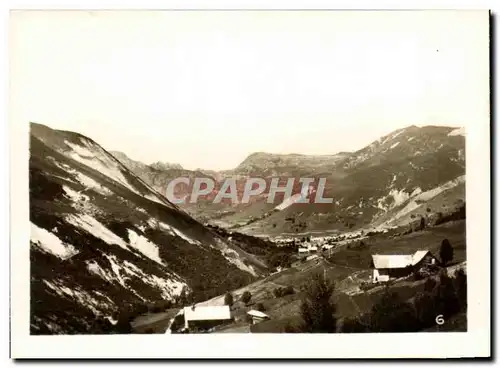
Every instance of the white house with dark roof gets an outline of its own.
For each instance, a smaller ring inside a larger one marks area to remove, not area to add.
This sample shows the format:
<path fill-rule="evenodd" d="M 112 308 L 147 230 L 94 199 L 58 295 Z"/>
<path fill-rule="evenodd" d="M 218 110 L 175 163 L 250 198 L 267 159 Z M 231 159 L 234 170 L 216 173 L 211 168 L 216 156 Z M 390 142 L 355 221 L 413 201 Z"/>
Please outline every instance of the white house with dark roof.
<path fill-rule="evenodd" d="M 384 255 L 376 254 L 372 255 L 373 282 L 386 282 L 391 279 L 408 276 L 413 272 L 427 265 L 434 265 L 438 263 L 436 259 L 429 250 L 419 250 L 413 254 L 403 255 Z"/>

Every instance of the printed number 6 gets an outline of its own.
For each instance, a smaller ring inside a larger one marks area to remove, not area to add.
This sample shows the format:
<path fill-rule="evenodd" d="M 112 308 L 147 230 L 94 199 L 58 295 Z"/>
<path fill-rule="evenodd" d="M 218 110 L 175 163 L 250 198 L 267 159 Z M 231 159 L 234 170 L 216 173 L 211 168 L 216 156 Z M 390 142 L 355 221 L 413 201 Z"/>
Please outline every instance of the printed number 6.
<path fill-rule="evenodd" d="M 445 322 L 443 316 L 444 315 L 438 315 L 435 320 L 438 325 L 443 325 Z"/>

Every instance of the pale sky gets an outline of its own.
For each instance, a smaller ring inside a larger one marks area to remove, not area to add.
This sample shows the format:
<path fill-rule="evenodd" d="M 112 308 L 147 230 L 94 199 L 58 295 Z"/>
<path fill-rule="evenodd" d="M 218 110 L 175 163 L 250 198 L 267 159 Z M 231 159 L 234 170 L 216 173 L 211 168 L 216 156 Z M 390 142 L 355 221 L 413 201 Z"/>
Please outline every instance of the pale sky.
<path fill-rule="evenodd" d="M 90 137 L 107 149 L 122 151 L 134 159 L 149 163 L 160 161 L 179 163 L 186 168 L 231 169 L 253 152 L 325 154 L 356 150 L 392 131 L 410 125 L 434 125 L 465 126 L 483 116 L 488 103 L 488 15 L 487 11 L 417 12 L 189 12 L 106 11 L 96 12 L 33 11 L 11 13 L 10 54 L 11 82 L 11 120 L 15 125 L 34 121 L 54 128 L 75 131 Z"/>

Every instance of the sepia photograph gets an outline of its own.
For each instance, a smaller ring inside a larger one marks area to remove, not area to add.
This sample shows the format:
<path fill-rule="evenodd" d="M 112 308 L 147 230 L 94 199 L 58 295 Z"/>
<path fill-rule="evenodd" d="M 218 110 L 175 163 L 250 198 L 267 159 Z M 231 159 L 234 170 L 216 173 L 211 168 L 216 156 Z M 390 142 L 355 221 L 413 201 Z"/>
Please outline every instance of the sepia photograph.
<path fill-rule="evenodd" d="M 25 10 L 10 13 L 10 110 L 16 178 L 11 190 L 14 213 L 24 225 L 11 233 L 13 303 L 23 303 L 13 319 L 27 339 L 52 335 L 97 335 L 109 338 L 159 339 L 168 345 L 182 335 L 221 335 L 267 339 L 290 334 L 297 338 L 374 339 L 392 336 L 393 343 L 410 335 L 448 338 L 489 333 L 489 266 L 489 46 L 489 11 L 47 11 Z M 475 340 L 488 352 L 489 340 Z"/>

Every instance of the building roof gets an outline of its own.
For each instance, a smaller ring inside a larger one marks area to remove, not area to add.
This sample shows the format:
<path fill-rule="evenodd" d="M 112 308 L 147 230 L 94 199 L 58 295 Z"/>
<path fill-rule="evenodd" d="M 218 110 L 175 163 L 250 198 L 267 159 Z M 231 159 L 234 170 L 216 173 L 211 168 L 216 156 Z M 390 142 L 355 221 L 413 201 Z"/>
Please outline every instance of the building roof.
<path fill-rule="evenodd" d="M 421 251 L 417 251 L 413 256 L 413 265 L 415 265 L 419 263 L 429 252 L 428 250 L 419 250 Z"/>
<path fill-rule="evenodd" d="M 225 305 L 226 306 L 196 306 L 184 307 L 184 316 L 185 320 L 189 321 L 204 320 L 224 320 L 231 319 L 231 315 L 229 306 Z"/>
<path fill-rule="evenodd" d="M 270 317 L 266 314 L 262 312 L 255 310 L 251 310 L 246 313 L 249 315 L 255 317 L 265 318 L 269 318 Z"/>
<path fill-rule="evenodd" d="M 426 256 L 429 251 L 427 250 L 419 250 L 415 254 L 405 255 L 377 255 L 379 254 L 372 255 L 373 264 L 376 269 L 401 268 L 404 268 L 410 266 L 416 265 Z"/>

